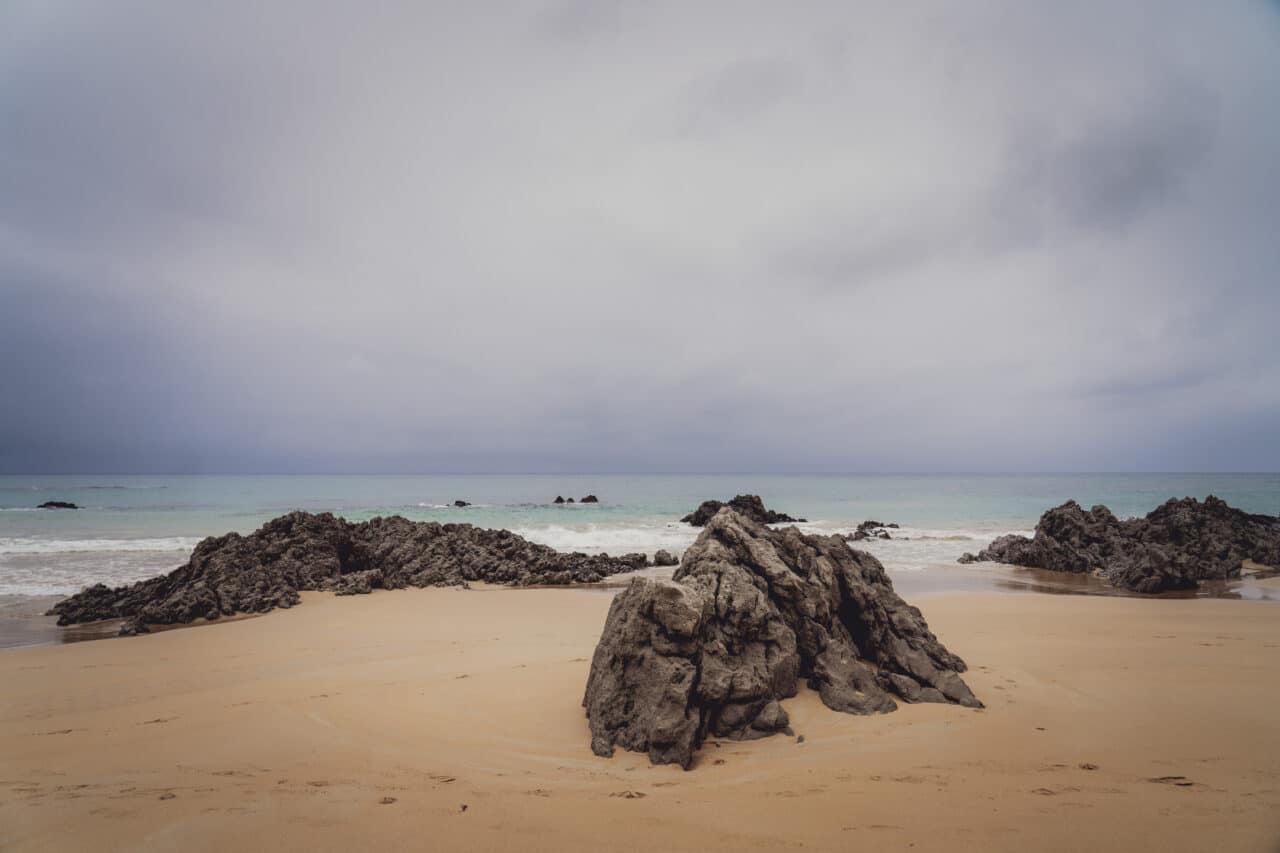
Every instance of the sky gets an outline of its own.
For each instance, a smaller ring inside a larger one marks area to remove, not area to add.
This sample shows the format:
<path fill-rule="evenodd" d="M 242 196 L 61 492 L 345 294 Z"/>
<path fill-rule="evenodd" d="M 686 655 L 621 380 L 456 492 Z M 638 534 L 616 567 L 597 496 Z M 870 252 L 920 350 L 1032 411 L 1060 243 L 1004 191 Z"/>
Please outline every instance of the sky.
<path fill-rule="evenodd" d="M 0 472 L 669 472 L 1280 471 L 1280 5 L 1260 0 L 864 2 L 276 2 L 138 0 L 6 0 L 0 7 Z"/>

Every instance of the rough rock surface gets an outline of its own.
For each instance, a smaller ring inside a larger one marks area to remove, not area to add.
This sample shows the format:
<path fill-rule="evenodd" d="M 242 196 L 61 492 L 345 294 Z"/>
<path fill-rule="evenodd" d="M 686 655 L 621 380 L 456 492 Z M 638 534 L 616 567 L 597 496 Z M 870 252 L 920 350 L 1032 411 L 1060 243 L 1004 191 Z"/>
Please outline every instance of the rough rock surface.
<path fill-rule="evenodd" d="M 945 649 L 930 632 L 920 612 L 897 596 L 881 564 L 872 555 L 850 549 L 843 539 L 802 534 L 794 527 L 772 530 L 726 508 L 715 515 L 685 554 L 672 582 L 635 578 L 612 604 L 593 659 L 584 699 L 595 754 L 609 757 L 616 746 L 647 753 L 653 763 L 676 763 L 687 769 L 705 737 L 751 739 L 787 730 L 789 718 L 778 701 L 795 695 L 801 678 L 834 710 L 860 714 L 895 710 L 895 696 L 907 701 L 952 702 L 975 708 L 982 706 L 959 675 L 966 667 L 962 660 Z"/>
<path fill-rule="evenodd" d="M 1073 573 L 1095 572 L 1116 586 L 1143 593 L 1196 588 L 1202 580 L 1222 580 L 1238 577 L 1244 558 L 1269 566 L 1280 566 L 1280 517 L 1248 514 L 1211 495 L 1203 503 L 1193 498 L 1171 499 L 1141 519 L 1118 520 L 1107 507 L 1098 504 L 1087 512 L 1074 500 L 1043 513 L 1032 538 L 1010 535 L 998 538 L 978 554 L 964 554 L 959 562 L 991 561 Z"/>
<path fill-rule="evenodd" d="M 661 549 L 654 553 L 652 565 L 659 567 L 665 567 L 674 566 L 679 564 L 679 559 L 665 549 Z"/>
<path fill-rule="evenodd" d="M 617 559 L 604 555 L 561 553 L 507 531 L 432 522 L 415 522 L 396 516 L 355 523 L 327 514 L 295 512 L 274 519 L 247 537 L 235 533 L 205 539 L 196 546 L 187 564 L 164 576 L 113 589 L 99 584 L 56 604 L 51 611 L 62 625 L 116 618 L 126 618 L 123 634 L 146 629 L 146 625 L 173 624 L 240 613 L 258 613 L 299 603 L 299 590 L 332 590 L 342 594 L 367 593 L 373 589 L 458 585 L 471 580 L 513 585 L 563 584 L 595 581 L 644 565 L 644 554 Z"/>
<path fill-rule="evenodd" d="M 794 518 L 785 514 L 766 509 L 761 498 L 756 495 L 739 495 L 726 503 L 715 500 L 704 501 L 695 511 L 683 517 L 681 521 L 698 527 L 705 526 L 723 507 L 728 506 L 753 521 L 764 524 L 806 522 L 804 518 Z"/>
<path fill-rule="evenodd" d="M 55 500 L 51 500 L 41 504 L 36 508 L 43 509 L 79 509 L 77 504 L 70 502 Z"/>

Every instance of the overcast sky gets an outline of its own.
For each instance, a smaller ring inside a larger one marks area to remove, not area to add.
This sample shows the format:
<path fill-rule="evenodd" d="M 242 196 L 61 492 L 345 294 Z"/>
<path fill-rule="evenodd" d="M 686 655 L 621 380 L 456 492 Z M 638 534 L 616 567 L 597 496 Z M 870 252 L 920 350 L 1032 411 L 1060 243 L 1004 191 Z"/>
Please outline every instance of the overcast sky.
<path fill-rule="evenodd" d="M 0 472 L 936 471 L 1280 470 L 1280 8 L 1269 2 L 722 2 L 229 2 L 5 0 L 0 6 Z"/>

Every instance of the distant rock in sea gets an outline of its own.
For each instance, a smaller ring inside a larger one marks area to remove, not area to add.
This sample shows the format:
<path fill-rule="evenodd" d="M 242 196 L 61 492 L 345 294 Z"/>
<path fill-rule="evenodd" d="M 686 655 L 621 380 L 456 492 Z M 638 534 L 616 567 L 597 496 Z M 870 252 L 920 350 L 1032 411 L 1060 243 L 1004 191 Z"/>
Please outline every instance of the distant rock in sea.
<path fill-rule="evenodd" d="M 580 503 L 599 503 L 598 497 L 593 494 L 588 495 L 580 499 Z"/>
<path fill-rule="evenodd" d="M 79 509 L 77 504 L 70 502 L 55 500 L 51 500 L 43 503 L 38 506 L 39 509 Z"/>
<path fill-rule="evenodd" d="M 654 555 L 652 563 L 657 567 L 666 567 L 678 565 L 679 561 L 675 556 L 665 549 L 660 549 Z"/>
<path fill-rule="evenodd" d="M 1095 573 L 1117 586 L 1143 594 L 1195 588 L 1204 580 L 1223 580 L 1239 577 L 1242 560 L 1248 559 L 1267 566 L 1280 567 L 1280 517 L 1244 513 L 1211 494 L 1203 503 L 1193 498 L 1171 499 L 1141 519 L 1118 520 L 1106 506 L 1098 505 L 1086 512 L 1074 499 L 1041 515 L 1032 539 L 1016 535 L 1001 536 L 976 555 L 965 553 L 959 563 L 990 561 L 1072 573 Z"/>
<path fill-rule="evenodd" d="M 566 503 L 564 497 L 558 495 L 552 503 L 558 504 L 562 504 Z"/>
<path fill-rule="evenodd" d="M 615 747 L 647 753 L 654 764 L 674 763 L 688 769 L 705 737 L 751 739 L 789 731 L 789 718 L 779 701 L 795 695 L 802 677 L 833 710 L 859 714 L 894 711 L 895 696 L 909 702 L 946 702 L 983 707 L 960 676 L 966 664 L 936 641 L 919 611 L 898 597 L 882 565 L 873 555 L 849 548 L 844 539 L 803 534 L 796 528 L 770 529 L 726 508 L 715 515 L 684 555 L 672 582 L 637 578 L 614 599 L 592 661 L 584 699 L 595 754 L 610 757 Z"/>
<path fill-rule="evenodd" d="M 456 500 L 453 502 L 453 506 L 459 508 L 466 507 L 472 505 L 468 502 L 463 500 Z"/>
<path fill-rule="evenodd" d="M 892 538 L 887 529 L 898 529 L 899 525 L 895 523 L 885 523 L 873 520 L 867 520 L 860 523 L 853 533 L 841 535 L 848 541 L 861 541 L 872 538 L 887 540 Z"/>
<path fill-rule="evenodd" d="M 259 613 L 300 603 L 299 591 L 330 590 L 343 594 L 369 593 L 372 589 L 462 585 L 470 580 L 519 586 L 597 582 L 606 576 L 643 567 L 647 560 L 641 553 L 618 559 L 603 555 L 561 553 L 543 545 L 532 543 L 509 531 L 480 528 L 471 525 L 415 522 L 396 516 L 355 523 L 331 515 L 296 511 L 274 519 L 247 537 L 233 533 L 200 541 L 187 564 L 166 575 L 112 589 L 100 583 L 56 604 L 50 612 L 64 625 L 116 618 L 126 619 L 121 633 L 145 631 L 148 625 L 170 625 L 243 613 Z"/>
<path fill-rule="evenodd" d="M 738 495 L 726 503 L 715 500 L 704 501 L 695 511 L 683 517 L 681 521 L 700 527 L 706 525 L 723 507 L 728 506 L 749 519 L 762 524 L 805 522 L 803 518 L 794 518 L 785 514 L 766 509 L 761 498 L 756 495 Z"/>

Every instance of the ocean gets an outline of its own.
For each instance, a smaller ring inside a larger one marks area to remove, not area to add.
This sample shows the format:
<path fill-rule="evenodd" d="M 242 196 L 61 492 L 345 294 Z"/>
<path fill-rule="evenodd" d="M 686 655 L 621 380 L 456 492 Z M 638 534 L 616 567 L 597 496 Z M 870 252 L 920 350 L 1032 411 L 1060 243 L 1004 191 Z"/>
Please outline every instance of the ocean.
<path fill-rule="evenodd" d="M 322 475 L 162 476 L 0 475 L 0 597 L 67 595 L 93 583 L 123 584 L 177 568 L 201 538 L 233 531 L 249 533 L 266 520 L 290 510 L 329 511 L 356 521 L 393 513 L 417 520 L 453 521 L 506 529 L 561 550 L 619 553 L 665 549 L 679 553 L 698 533 L 678 520 L 707 498 L 726 500 L 740 493 L 760 494 L 768 507 L 809 520 L 802 529 L 825 533 L 848 530 L 867 518 L 900 524 L 894 539 L 862 542 L 898 577 L 926 569 L 956 569 L 955 558 L 1009 532 L 1030 532 L 1041 512 L 1072 497 L 1086 506 L 1104 502 L 1120 517 L 1145 514 L 1169 497 L 1216 495 L 1247 511 L 1280 515 L 1280 474 L 866 475 Z M 74 502 L 80 510 L 38 510 L 35 506 L 51 499 Z M 590 493 L 601 503 L 554 505 L 556 495 L 578 499 Z M 454 500 L 467 500 L 472 506 L 456 509 Z"/>

